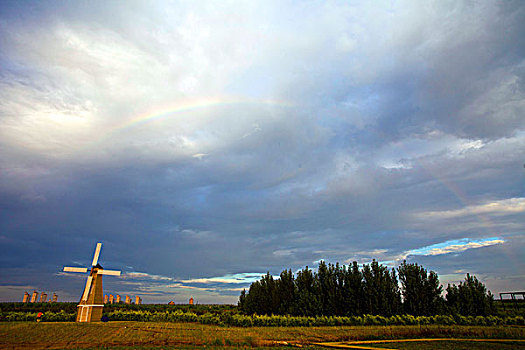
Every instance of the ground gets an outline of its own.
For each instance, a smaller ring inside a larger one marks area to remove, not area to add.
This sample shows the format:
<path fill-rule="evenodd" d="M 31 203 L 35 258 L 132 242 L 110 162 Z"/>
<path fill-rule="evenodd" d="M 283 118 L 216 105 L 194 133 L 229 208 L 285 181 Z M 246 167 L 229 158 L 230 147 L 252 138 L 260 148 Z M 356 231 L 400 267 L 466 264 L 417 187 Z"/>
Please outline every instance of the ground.
<path fill-rule="evenodd" d="M 356 345 L 362 348 L 419 349 L 525 349 L 525 326 L 519 326 L 405 326 L 312 327 L 223 327 L 193 323 L 179 323 L 129 322 L 88 323 L 60 322 L 47 323 L 25 322 L 0 323 L 0 349 L 99 349 L 103 348 L 120 349 L 193 349 L 205 347 L 209 349 L 275 347 L 301 346 L 304 348 L 317 349 L 325 348 L 320 343 L 336 342 L 337 346 L 349 348 Z M 349 344 L 354 341 L 396 339 L 410 339 L 413 338 L 450 338 L 487 339 L 487 341 L 479 342 L 459 340 L 412 342 Z M 495 342 L 486 338 L 511 339 L 503 342 Z"/>

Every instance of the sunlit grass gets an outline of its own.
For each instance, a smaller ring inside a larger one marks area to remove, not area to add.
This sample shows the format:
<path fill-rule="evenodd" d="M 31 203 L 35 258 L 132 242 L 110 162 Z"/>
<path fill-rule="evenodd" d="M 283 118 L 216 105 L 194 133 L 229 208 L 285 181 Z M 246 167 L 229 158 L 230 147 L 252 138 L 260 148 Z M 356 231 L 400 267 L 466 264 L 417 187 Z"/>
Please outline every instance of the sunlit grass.
<path fill-rule="evenodd" d="M 426 341 L 408 342 L 386 343 L 374 343 L 366 344 L 366 346 L 381 349 L 415 350 L 488 350 L 499 349 L 497 350 L 525 349 L 525 343 L 516 341 L 496 342 L 485 341 L 483 342 L 476 342 L 465 340 L 466 341 L 458 340 L 452 340 L 448 341 Z"/>
<path fill-rule="evenodd" d="M 306 345 L 317 342 L 340 342 L 356 340 L 393 339 L 438 337 L 440 338 L 476 338 L 525 339 L 525 326 L 441 326 L 437 325 L 417 326 L 365 326 L 343 327 L 223 327 L 193 323 L 179 323 L 135 322 L 126 322 L 88 323 L 58 322 L 54 323 L 18 322 L 0 323 L 0 348 L 64 349 L 119 348 L 127 349 L 194 348 L 250 348 L 274 346 L 284 346 L 283 342 Z M 447 349 L 439 345 L 432 345 L 431 349 Z M 405 344 L 397 343 L 395 347 L 401 349 Z M 416 349 L 411 345 L 406 345 L 405 349 Z M 504 344 L 497 348 L 505 349 Z M 493 343 L 491 348 L 495 348 Z"/>

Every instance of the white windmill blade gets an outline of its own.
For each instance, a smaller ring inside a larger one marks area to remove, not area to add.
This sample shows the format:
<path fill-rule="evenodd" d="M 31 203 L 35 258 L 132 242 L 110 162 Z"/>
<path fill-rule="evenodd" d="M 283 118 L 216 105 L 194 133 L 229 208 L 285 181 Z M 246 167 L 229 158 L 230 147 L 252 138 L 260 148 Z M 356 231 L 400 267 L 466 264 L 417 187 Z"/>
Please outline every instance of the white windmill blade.
<path fill-rule="evenodd" d="M 102 243 L 97 243 L 96 247 L 92 264 L 92 266 L 96 266 L 98 264 L 98 260 L 100 253 L 102 245 Z"/>
<path fill-rule="evenodd" d="M 121 275 L 121 271 L 113 270 L 107 270 L 101 269 L 103 270 L 98 270 L 97 274 L 108 275 L 119 276 Z"/>
<path fill-rule="evenodd" d="M 85 273 L 89 270 L 87 268 L 71 267 L 65 267 L 64 266 L 63 271 L 68 272 L 76 272 Z"/>
<path fill-rule="evenodd" d="M 85 289 L 82 297 L 82 301 L 87 301 L 88 296 L 92 285 L 92 281 L 93 277 L 92 276 L 88 276 Z"/>

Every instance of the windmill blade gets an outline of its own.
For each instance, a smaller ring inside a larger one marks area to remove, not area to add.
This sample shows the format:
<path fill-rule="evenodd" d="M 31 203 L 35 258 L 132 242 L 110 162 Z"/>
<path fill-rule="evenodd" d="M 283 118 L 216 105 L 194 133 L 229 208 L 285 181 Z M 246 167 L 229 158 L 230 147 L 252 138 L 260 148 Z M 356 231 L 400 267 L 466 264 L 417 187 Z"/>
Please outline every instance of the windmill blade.
<path fill-rule="evenodd" d="M 106 270 L 102 269 L 97 271 L 98 274 L 107 275 L 119 276 L 121 275 L 121 271 L 111 270 Z"/>
<path fill-rule="evenodd" d="M 92 281 L 93 277 L 92 276 L 88 276 L 85 289 L 82 297 L 82 301 L 87 301 L 88 296 L 92 285 Z"/>
<path fill-rule="evenodd" d="M 102 245 L 102 243 L 97 243 L 97 245 L 95 251 L 94 257 L 93 259 L 92 266 L 96 266 L 98 263 L 98 261 Z"/>
<path fill-rule="evenodd" d="M 89 270 L 87 268 L 71 267 L 65 267 L 64 266 L 63 271 L 68 272 L 74 272 L 85 273 Z"/>

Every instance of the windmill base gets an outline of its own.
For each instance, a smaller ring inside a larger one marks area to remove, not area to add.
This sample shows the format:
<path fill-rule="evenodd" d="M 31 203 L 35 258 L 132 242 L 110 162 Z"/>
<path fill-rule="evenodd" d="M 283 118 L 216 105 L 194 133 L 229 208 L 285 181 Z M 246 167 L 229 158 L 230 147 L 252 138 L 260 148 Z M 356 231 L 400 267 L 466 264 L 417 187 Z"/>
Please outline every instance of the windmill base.
<path fill-rule="evenodd" d="M 80 304 L 77 306 L 78 310 L 77 315 L 76 322 L 100 322 L 102 317 L 103 309 L 103 305 L 86 305 Z"/>

